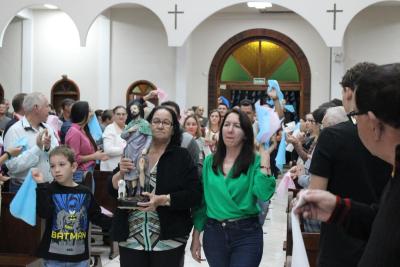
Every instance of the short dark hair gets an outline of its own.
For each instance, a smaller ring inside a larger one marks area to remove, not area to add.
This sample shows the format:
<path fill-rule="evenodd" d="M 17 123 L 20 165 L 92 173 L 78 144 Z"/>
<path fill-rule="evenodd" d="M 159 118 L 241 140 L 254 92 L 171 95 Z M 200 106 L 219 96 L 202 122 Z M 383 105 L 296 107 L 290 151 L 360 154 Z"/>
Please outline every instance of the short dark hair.
<path fill-rule="evenodd" d="M 373 69 L 377 67 L 377 65 L 373 63 L 366 62 L 362 62 L 357 64 L 348 70 L 346 72 L 342 78 L 342 80 L 340 83 L 343 88 L 347 87 L 351 89 L 353 92 L 355 89 L 356 83 L 363 73 L 368 72 Z"/>
<path fill-rule="evenodd" d="M 180 117 L 180 108 L 179 106 L 176 102 L 172 101 L 166 101 L 162 103 L 161 102 L 161 106 L 170 106 L 174 108 L 177 113 L 176 115 L 178 116 L 176 117 Z"/>
<path fill-rule="evenodd" d="M 103 122 L 107 120 L 111 120 L 113 116 L 113 114 L 112 110 L 104 110 L 101 116 L 101 118 Z"/>
<path fill-rule="evenodd" d="M 96 111 L 94 112 L 96 116 L 97 117 L 101 117 L 101 116 L 103 112 L 103 110 L 101 109 L 96 109 L 98 110 L 94 110 Z"/>
<path fill-rule="evenodd" d="M 239 106 L 239 107 L 246 106 L 251 106 L 251 107 L 253 111 L 255 110 L 254 105 L 251 100 L 247 99 L 244 99 L 240 101 Z"/>
<path fill-rule="evenodd" d="M 182 137 L 182 132 L 176 113 L 172 109 L 167 106 L 165 106 L 161 105 L 154 108 L 150 113 L 147 118 L 148 123 L 149 122 L 150 124 L 152 120 L 155 113 L 159 110 L 164 110 L 168 111 L 171 115 L 172 119 L 172 123 L 173 131 L 169 145 L 179 146 L 181 145 Z"/>
<path fill-rule="evenodd" d="M 360 112 L 365 112 L 372 111 L 375 115 L 378 118 L 389 125 L 397 129 L 400 128 L 400 66 L 399 62 L 394 64 L 388 64 L 377 67 L 361 76 L 356 85 L 355 98 L 356 106 Z"/>
<path fill-rule="evenodd" d="M 15 95 L 12 100 L 12 106 L 14 110 L 14 112 L 18 113 L 19 112 L 23 110 L 23 103 L 24 99 L 27 94 L 25 93 L 19 93 Z"/>
<path fill-rule="evenodd" d="M 51 151 L 49 154 L 49 159 L 56 155 L 60 155 L 66 157 L 68 161 L 72 164 L 75 162 L 75 154 L 73 150 L 67 146 L 65 145 L 60 145 L 51 150 Z"/>
<path fill-rule="evenodd" d="M 68 106 L 72 106 L 70 105 L 74 104 L 75 101 L 74 100 L 69 98 L 65 98 L 61 103 L 61 108 L 63 109 Z"/>
<path fill-rule="evenodd" d="M 231 109 L 225 116 L 220 127 L 219 135 L 219 139 L 217 143 L 217 149 L 215 154 L 213 158 L 212 168 L 214 173 L 217 174 L 219 170 L 223 170 L 223 162 L 226 155 L 226 146 L 223 139 L 222 132 L 223 127 L 226 120 L 229 115 L 233 113 L 238 115 L 239 117 L 240 126 L 243 130 L 244 134 L 243 144 L 240 152 L 234 163 L 233 167 L 233 173 L 232 177 L 235 178 L 239 177 L 241 173 L 246 173 L 249 167 L 253 162 L 255 157 L 254 148 L 254 135 L 251 121 L 245 113 L 241 111 L 236 109 Z"/>
<path fill-rule="evenodd" d="M 335 106 L 323 105 L 322 105 L 316 109 L 311 113 L 316 123 L 321 124 L 324 117 L 328 108 L 333 107 Z"/>
<path fill-rule="evenodd" d="M 117 110 L 121 108 L 125 110 L 126 112 L 126 107 L 121 105 L 117 105 L 117 106 L 113 108 L 112 112 L 114 113 L 112 114 L 115 114 Z"/>

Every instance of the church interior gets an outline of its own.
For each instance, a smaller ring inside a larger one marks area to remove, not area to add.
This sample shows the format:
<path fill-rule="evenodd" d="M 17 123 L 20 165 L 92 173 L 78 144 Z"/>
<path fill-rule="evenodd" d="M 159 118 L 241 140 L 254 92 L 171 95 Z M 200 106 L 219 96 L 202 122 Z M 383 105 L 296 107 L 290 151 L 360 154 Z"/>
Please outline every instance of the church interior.
<path fill-rule="evenodd" d="M 321 104 L 336 98 L 342 99 L 342 88 L 339 83 L 346 70 L 360 62 L 383 64 L 400 62 L 400 1 L 367 0 L 347 1 L 274 0 L 268 1 L 268 5 L 257 8 L 242 0 L 123 0 L 86 0 L 82 1 L 60 0 L 1 0 L 0 5 L 0 97 L 10 100 L 18 93 L 42 92 L 57 111 L 64 98 L 88 101 L 93 109 L 111 109 L 118 105 L 125 105 L 137 95 L 143 96 L 159 87 L 184 110 L 193 106 L 203 106 L 207 112 L 217 107 L 218 96 L 225 96 L 234 107 L 245 98 L 253 101 L 265 97 L 267 80 L 278 80 L 287 105 L 293 105 L 297 118 L 302 118 Z M 287 200 L 274 198 L 264 229 L 264 255 L 261 266 L 284 266 L 285 252 L 282 247 L 286 239 L 286 216 Z M 103 266 L 119 266 L 117 260 L 109 260 L 107 255 L 102 255 Z M 185 266 L 209 266 L 193 262 L 187 247 Z M 262 4 L 267 2 L 256 0 L 256 4 Z"/>

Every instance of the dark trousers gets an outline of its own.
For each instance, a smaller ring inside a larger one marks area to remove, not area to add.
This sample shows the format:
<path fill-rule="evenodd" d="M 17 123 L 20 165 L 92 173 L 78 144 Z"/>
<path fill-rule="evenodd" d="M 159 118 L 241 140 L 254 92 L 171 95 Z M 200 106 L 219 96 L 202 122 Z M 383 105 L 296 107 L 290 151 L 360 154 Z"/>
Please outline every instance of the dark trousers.
<path fill-rule="evenodd" d="M 185 245 L 183 245 L 174 249 L 163 251 L 146 251 L 131 249 L 119 246 L 120 258 L 120 266 L 123 267 L 136 267 L 134 266 L 143 267 L 179 267 L 181 266 L 185 248 Z"/>
<path fill-rule="evenodd" d="M 210 267 L 255 267 L 259 266 L 263 252 L 263 234 L 261 226 L 257 217 L 231 222 L 221 222 L 211 219 L 208 220 L 205 226 L 203 238 L 203 244 L 205 255 Z"/>

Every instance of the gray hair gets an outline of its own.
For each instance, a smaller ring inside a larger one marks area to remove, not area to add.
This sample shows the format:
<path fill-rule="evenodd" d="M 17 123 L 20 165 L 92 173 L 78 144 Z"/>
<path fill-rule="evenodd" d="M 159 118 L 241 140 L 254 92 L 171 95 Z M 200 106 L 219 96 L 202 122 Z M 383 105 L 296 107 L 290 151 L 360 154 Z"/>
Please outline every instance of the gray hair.
<path fill-rule="evenodd" d="M 42 105 L 46 102 L 46 98 L 45 95 L 39 92 L 35 92 L 28 94 L 24 99 L 23 104 L 23 108 L 26 113 L 32 112 L 33 109 L 35 105 L 41 106 Z"/>
<path fill-rule="evenodd" d="M 348 119 L 347 115 L 343 106 L 335 106 L 337 107 L 332 107 L 328 108 L 324 117 L 322 121 L 323 126 L 326 127 L 332 126 L 337 124 L 343 122 L 347 121 Z"/>

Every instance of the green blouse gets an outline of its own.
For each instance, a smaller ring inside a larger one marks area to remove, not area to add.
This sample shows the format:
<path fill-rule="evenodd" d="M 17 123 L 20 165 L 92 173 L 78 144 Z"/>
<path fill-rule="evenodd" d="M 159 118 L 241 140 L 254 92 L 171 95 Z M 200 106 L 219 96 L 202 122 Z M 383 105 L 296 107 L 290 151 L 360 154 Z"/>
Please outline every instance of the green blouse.
<path fill-rule="evenodd" d="M 204 197 L 203 205 L 194 211 L 194 226 L 196 230 L 202 231 L 208 218 L 212 218 L 218 220 L 222 220 L 242 218 L 257 216 L 260 210 L 257 204 L 257 199 L 265 201 L 271 198 L 275 190 L 275 177 L 263 174 L 260 170 L 260 156 L 256 154 L 254 162 L 250 165 L 246 174 L 242 174 L 236 178 L 232 178 L 232 168 L 226 178 L 220 169 L 216 175 L 212 169 L 213 155 L 209 155 L 204 161 L 202 176 L 203 181 Z"/>

